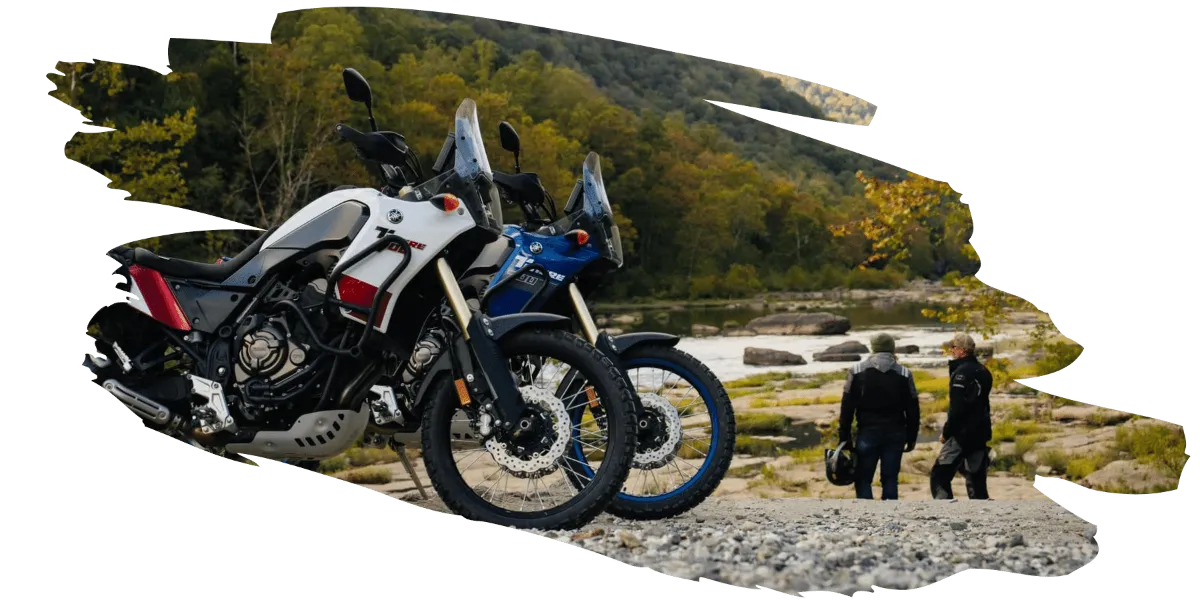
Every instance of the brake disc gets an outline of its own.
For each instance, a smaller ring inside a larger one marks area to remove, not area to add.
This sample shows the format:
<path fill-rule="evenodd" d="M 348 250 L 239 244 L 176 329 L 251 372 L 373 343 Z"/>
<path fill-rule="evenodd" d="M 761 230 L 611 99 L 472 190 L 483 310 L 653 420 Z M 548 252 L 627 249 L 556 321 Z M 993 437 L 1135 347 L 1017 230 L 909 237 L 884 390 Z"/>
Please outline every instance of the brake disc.
<path fill-rule="evenodd" d="M 633 464 L 634 468 L 646 470 L 659 468 L 668 464 L 678 451 L 682 444 L 682 422 L 677 410 L 666 398 L 654 393 L 644 393 L 639 395 L 643 406 L 647 411 L 652 412 L 663 422 L 665 434 L 659 443 L 651 447 L 644 447 L 640 444 L 634 458 Z"/>
<path fill-rule="evenodd" d="M 544 433 L 555 436 L 547 449 L 536 452 L 525 458 L 516 455 L 507 443 L 499 441 L 494 437 L 485 441 L 485 446 L 497 464 L 516 477 L 525 478 L 540 478 L 555 471 L 558 459 L 564 455 L 570 438 L 571 422 L 563 402 L 551 391 L 529 385 L 519 390 L 525 402 L 538 407 L 547 413 L 550 418 L 552 430 Z"/>

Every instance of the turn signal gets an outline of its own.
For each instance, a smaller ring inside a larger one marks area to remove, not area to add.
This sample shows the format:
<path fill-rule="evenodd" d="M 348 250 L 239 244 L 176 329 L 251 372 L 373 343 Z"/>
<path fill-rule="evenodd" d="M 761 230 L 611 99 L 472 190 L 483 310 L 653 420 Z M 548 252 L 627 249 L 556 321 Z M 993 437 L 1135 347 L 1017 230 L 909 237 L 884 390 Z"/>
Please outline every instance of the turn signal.
<path fill-rule="evenodd" d="M 577 229 L 569 232 L 564 236 L 573 242 L 577 247 L 581 247 L 587 244 L 590 239 L 590 235 L 585 231 L 581 229 Z"/>
<path fill-rule="evenodd" d="M 444 212 L 451 212 L 457 210 L 461 205 L 461 201 L 455 196 L 451 194 L 440 194 L 432 199 L 433 203 L 441 208 Z"/>

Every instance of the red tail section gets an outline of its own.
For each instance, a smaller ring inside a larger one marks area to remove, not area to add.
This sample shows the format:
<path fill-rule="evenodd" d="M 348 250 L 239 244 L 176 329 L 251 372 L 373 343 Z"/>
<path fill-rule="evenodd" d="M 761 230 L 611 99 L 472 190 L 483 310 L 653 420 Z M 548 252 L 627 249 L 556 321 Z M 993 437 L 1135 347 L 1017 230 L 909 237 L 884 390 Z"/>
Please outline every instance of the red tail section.
<path fill-rule="evenodd" d="M 150 310 L 153 318 L 173 328 L 185 331 L 190 331 L 191 327 L 181 307 L 166 281 L 159 272 L 139 265 L 133 265 L 128 267 L 130 275 L 140 292 L 142 299 Z"/>

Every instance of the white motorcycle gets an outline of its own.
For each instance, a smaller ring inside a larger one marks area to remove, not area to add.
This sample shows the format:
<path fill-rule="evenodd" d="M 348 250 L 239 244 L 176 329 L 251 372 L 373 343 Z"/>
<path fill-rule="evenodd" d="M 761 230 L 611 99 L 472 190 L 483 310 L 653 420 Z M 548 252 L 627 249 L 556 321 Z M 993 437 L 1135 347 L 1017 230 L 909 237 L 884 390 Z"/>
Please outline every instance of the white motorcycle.
<path fill-rule="evenodd" d="M 419 394 L 406 400 L 404 411 L 422 418 L 422 447 L 429 476 L 448 507 L 466 517 L 511 526 L 549 529 L 580 527 L 605 508 L 623 485 L 635 452 L 635 397 L 613 363 L 586 341 L 570 333 L 570 320 L 554 314 L 530 313 L 491 318 L 468 305 L 457 282 L 484 247 L 502 234 L 498 199 L 473 100 L 464 100 L 455 116 L 452 168 L 420 184 L 421 168 L 400 134 L 375 130 L 370 87 L 355 70 L 342 73 L 350 99 L 366 104 L 372 131 L 366 134 L 340 124 L 336 129 L 383 178 L 384 187 L 340 189 L 316 199 L 230 260 L 212 265 L 162 257 L 141 248 L 118 247 L 108 253 L 119 262 L 129 300 L 100 309 L 91 323 L 98 352 L 84 359 L 95 380 L 153 428 L 212 452 L 239 459 L 238 453 L 275 459 L 318 460 L 338 455 L 363 436 L 372 417 L 399 412 L 394 396 L 378 383 L 407 359 L 431 326 L 445 334 L 445 367 L 429 372 Z M 455 455 L 463 443 L 473 445 L 495 468 L 456 464 Z M 583 464 L 565 449 L 580 442 L 590 449 Z M 585 405 L 602 409 L 603 420 L 591 419 Z"/>

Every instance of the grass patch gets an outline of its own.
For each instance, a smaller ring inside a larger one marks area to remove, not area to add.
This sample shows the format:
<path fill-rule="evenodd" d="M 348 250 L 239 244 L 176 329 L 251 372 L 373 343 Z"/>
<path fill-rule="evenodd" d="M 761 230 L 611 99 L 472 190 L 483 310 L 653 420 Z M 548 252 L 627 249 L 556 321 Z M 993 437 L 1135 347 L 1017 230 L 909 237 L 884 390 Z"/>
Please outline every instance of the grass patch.
<path fill-rule="evenodd" d="M 817 389 L 833 382 L 841 382 L 845 380 L 847 375 L 845 371 L 833 371 L 820 373 L 800 378 L 791 379 L 784 382 L 783 389 Z"/>
<path fill-rule="evenodd" d="M 676 454 L 679 458 L 687 460 L 690 459 L 698 459 L 707 456 L 711 443 L 710 441 L 692 440 L 688 440 L 683 442 Z"/>
<path fill-rule="evenodd" d="M 750 404 L 750 408 L 764 408 L 794 406 L 837 404 L 841 402 L 841 398 L 837 396 L 824 396 L 820 397 L 805 397 L 781 399 L 774 399 L 764 398 L 751 400 Z"/>
<path fill-rule="evenodd" d="M 399 456 L 396 452 L 389 448 L 352 447 L 344 453 L 351 467 L 361 467 L 396 462 L 400 460 Z"/>
<path fill-rule="evenodd" d="M 791 378 L 791 374 L 787 372 L 779 372 L 772 371 L 768 372 L 750 375 L 739 379 L 724 383 L 724 386 L 727 390 L 751 387 L 761 387 L 771 382 L 787 380 Z"/>
<path fill-rule="evenodd" d="M 928 371 L 912 370 L 911 372 L 913 376 L 915 382 L 919 383 L 933 380 L 939 377 Z"/>
<path fill-rule="evenodd" d="M 814 447 L 799 449 L 794 449 L 787 452 L 787 455 L 791 457 L 796 463 L 804 464 L 822 462 L 824 461 L 824 456 L 825 448 L 821 446 L 812 446 Z"/>
<path fill-rule="evenodd" d="M 1068 479 L 1074 481 L 1081 480 L 1096 471 L 1113 461 L 1116 458 L 1112 452 L 1107 452 L 1072 458 L 1068 462 L 1065 469 L 1065 474 Z"/>
<path fill-rule="evenodd" d="M 1116 425 L 1126 422 L 1132 417 L 1129 414 L 1116 411 L 1106 410 L 1097 410 L 1087 415 L 1087 423 L 1093 427 L 1102 427 Z"/>
<path fill-rule="evenodd" d="M 1156 467 L 1163 473 L 1174 478 L 1179 478 L 1188 456 L 1184 453 L 1185 438 L 1182 428 L 1162 425 L 1135 426 L 1125 425 L 1117 428 L 1115 444 L 1117 450 L 1127 453 L 1142 463 Z"/>
<path fill-rule="evenodd" d="M 327 474 L 345 470 L 350 468 L 350 463 L 344 453 L 321 461 L 318 466 L 318 472 Z"/>
<path fill-rule="evenodd" d="M 339 472 L 334 476 L 348 482 L 358 484 L 383 484 L 390 483 L 392 479 L 391 470 L 384 467 L 365 467 Z"/>
<path fill-rule="evenodd" d="M 1051 401 L 1050 403 L 1053 408 L 1058 408 L 1068 406 L 1079 406 L 1084 405 L 1080 402 L 1056 396 L 1047 395 Z"/>
<path fill-rule="evenodd" d="M 949 377 L 930 377 L 932 378 L 916 381 L 916 386 L 918 393 L 928 393 L 933 395 L 937 399 L 947 398 L 949 390 Z"/>
<path fill-rule="evenodd" d="M 766 390 L 762 388 L 739 388 L 737 389 L 727 390 L 727 394 L 731 400 L 733 399 L 761 394 L 767 394 L 773 392 L 773 390 Z"/>
<path fill-rule="evenodd" d="M 736 428 L 740 433 L 766 435 L 782 434 L 791 424 L 791 419 L 785 415 L 774 413 L 747 413 L 736 416 Z"/>
<path fill-rule="evenodd" d="M 993 440 L 1000 442 L 1012 442 L 1023 436 L 1031 436 L 1036 439 L 1041 437 L 1042 434 L 1047 434 L 1057 432 L 1060 428 L 1053 426 L 1030 421 L 1003 421 L 993 425 Z"/>
<path fill-rule="evenodd" d="M 1043 449 L 1037 453 L 1039 465 L 1043 465 L 1049 467 L 1052 473 L 1061 474 L 1066 473 L 1069 461 L 1066 455 L 1062 450 L 1056 449 Z"/>
<path fill-rule="evenodd" d="M 1033 449 L 1035 445 L 1047 439 L 1040 435 L 1020 435 L 1015 440 L 1015 446 L 1013 454 L 1018 457 L 1022 457 Z"/>
<path fill-rule="evenodd" d="M 1020 404 L 1014 404 L 1008 410 L 1008 417 L 1013 420 L 1018 421 L 1027 421 L 1032 419 L 1033 415 L 1027 406 Z"/>
<path fill-rule="evenodd" d="M 921 413 L 930 415 L 938 413 L 948 412 L 949 406 L 949 398 L 945 396 L 920 403 L 920 409 Z"/>
<path fill-rule="evenodd" d="M 808 482 L 793 480 L 785 477 L 779 473 L 771 465 L 763 465 L 761 468 L 761 478 L 755 479 L 749 482 L 748 487 L 762 487 L 766 486 L 778 488 L 786 492 L 795 493 L 806 492 L 808 489 Z"/>
<path fill-rule="evenodd" d="M 737 467 L 732 467 L 724 474 L 729 478 L 733 478 L 742 479 L 751 478 L 761 472 L 762 468 L 756 464 L 743 464 L 743 466 Z"/>
<path fill-rule="evenodd" d="M 775 441 L 742 434 L 738 434 L 735 439 L 735 453 L 739 454 L 755 456 L 775 456 L 778 452 L 778 446 Z"/>

